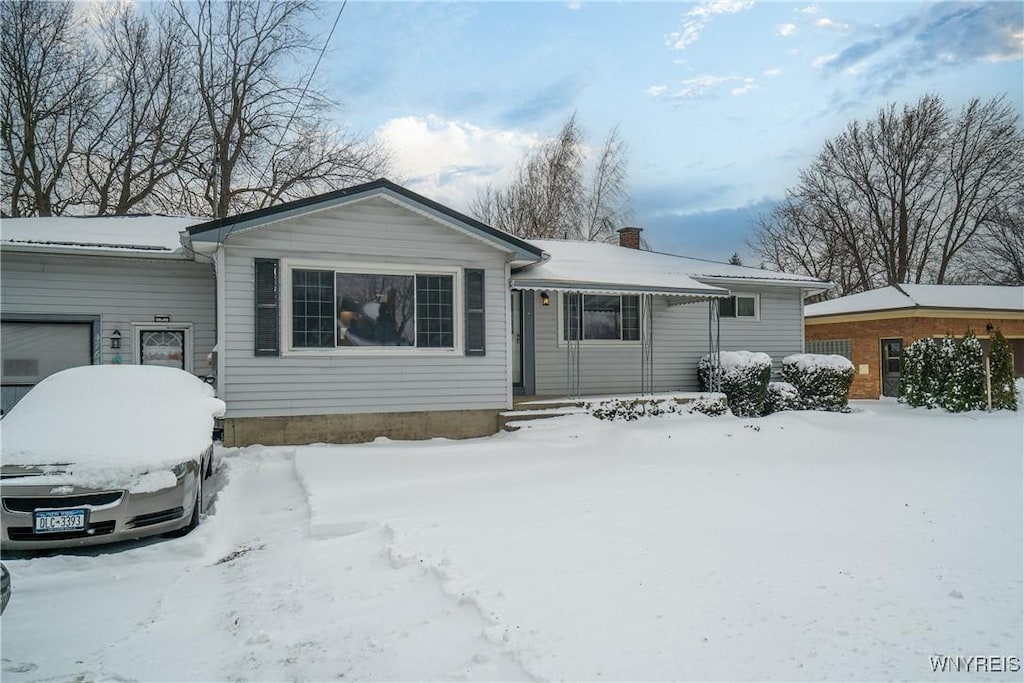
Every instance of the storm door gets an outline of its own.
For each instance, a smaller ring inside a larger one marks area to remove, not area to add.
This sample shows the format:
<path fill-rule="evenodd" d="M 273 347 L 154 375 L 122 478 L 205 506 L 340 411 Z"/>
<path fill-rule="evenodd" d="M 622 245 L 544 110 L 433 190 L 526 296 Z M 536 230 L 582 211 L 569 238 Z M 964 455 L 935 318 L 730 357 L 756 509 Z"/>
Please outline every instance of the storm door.
<path fill-rule="evenodd" d="M 902 339 L 881 339 L 881 362 L 882 396 L 899 397 L 899 390 L 901 371 Z"/>

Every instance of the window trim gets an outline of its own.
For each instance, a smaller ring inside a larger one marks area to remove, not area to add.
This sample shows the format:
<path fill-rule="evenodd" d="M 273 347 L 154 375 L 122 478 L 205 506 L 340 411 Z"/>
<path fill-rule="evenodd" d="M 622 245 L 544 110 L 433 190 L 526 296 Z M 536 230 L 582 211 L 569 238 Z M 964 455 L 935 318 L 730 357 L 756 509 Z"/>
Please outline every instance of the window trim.
<path fill-rule="evenodd" d="M 621 347 L 626 348 L 634 348 L 641 345 L 641 339 L 631 340 L 625 340 L 621 339 L 582 339 L 578 340 L 580 346 L 589 346 L 605 348 Z M 557 347 L 565 347 L 570 341 L 565 338 L 564 322 L 565 314 L 564 310 L 566 292 L 558 292 L 557 319 Z M 625 293 L 626 294 L 607 294 L 598 292 L 592 293 L 580 292 L 580 296 L 618 296 L 620 300 L 620 337 L 622 333 L 621 308 L 621 298 L 627 296 L 637 296 L 640 319 L 640 333 L 639 337 L 643 337 L 643 310 L 642 295 Z"/>
<path fill-rule="evenodd" d="M 753 298 L 754 302 L 754 316 L 720 316 L 720 320 L 751 322 L 757 322 L 761 320 L 760 294 L 755 292 L 731 291 L 730 296 L 735 299 L 740 297 L 745 298 Z"/>
<path fill-rule="evenodd" d="M 305 259 L 281 259 L 279 290 L 281 294 L 280 306 L 281 314 L 282 356 L 295 357 L 352 356 L 447 356 L 462 355 L 464 327 L 463 312 L 464 297 L 462 277 L 464 268 L 457 266 L 445 266 L 403 263 L 398 264 L 362 261 L 313 260 Z M 453 280 L 453 347 L 440 348 L 409 346 L 339 346 L 319 348 L 294 347 L 292 331 L 292 270 L 328 270 L 339 273 L 398 275 L 434 275 L 451 276 Z"/>

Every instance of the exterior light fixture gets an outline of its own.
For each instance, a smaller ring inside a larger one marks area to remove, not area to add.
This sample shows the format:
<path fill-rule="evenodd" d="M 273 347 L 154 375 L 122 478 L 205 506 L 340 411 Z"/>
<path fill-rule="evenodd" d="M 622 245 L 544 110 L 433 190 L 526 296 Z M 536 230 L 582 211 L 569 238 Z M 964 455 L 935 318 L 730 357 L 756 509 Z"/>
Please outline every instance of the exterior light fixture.
<path fill-rule="evenodd" d="M 111 349 L 121 349 L 121 334 L 119 330 L 115 329 L 112 334 L 110 339 L 110 343 Z"/>
<path fill-rule="evenodd" d="M 541 306 L 550 306 L 550 295 L 546 292 L 541 292 L 540 296 Z"/>
<path fill-rule="evenodd" d="M 991 334 L 995 329 L 994 325 L 990 322 L 986 324 L 986 331 Z"/>

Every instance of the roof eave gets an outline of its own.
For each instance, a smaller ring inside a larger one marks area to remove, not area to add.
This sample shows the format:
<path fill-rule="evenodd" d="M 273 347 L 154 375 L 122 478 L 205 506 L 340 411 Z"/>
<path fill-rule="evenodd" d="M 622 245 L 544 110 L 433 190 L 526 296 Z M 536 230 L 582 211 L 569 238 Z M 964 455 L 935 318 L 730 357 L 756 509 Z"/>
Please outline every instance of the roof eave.
<path fill-rule="evenodd" d="M 561 291 L 565 292 L 635 294 L 651 294 L 669 296 L 701 297 L 714 298 L 729 296 L 729 291 L 718 287 L 705 288 L 664 287 L 605 282 L 586 282 L 562 280 L 543 280 L 518 278 L 512 277 L 511 284 L 512 289 Z"/>
<path fill-rule="evenodd" d="M 804 289 L 816 289 L 820 291 L 825 291 L 834 287 L 835 283 L 813 279 L 789 279 L 755 278 L 720 276 L 706 275 L 691 275 L 692 279 L 702 282 L 708 281 L 708 285 L 719 283 L 741 285 L 747 284 L 754 285 L 789 287 L 798 287 Z"/>
<path fill-rule="evenodd" d="M 70 245 L 61 245 L 2 242 L 0 246 L 0 251 L 10 253 L 43 254 L 111 257 L 146 259 L 173 260 L 189 260 L 190 256 L 182 249 L 169 250 L 163 249 L 139 249 L 121 248 L 113 246 L 107 248 L 87 247 L 78 247 Z"/>

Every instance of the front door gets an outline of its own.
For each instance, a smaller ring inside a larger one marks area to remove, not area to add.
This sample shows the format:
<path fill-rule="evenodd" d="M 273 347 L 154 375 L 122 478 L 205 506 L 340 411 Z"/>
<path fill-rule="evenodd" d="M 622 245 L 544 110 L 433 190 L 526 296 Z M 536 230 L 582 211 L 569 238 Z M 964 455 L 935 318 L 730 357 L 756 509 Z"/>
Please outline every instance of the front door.
<path fill-rule="evenodd" d="M 144 365 L 153 365 L 186 369 L 185 360 L 185 330 L 140 330 L 140 363 Z"/>
<path fill-rule="evenodd" d="M 513 386 L 519 387 L 523 387 L 523 355 L 522 332 L 522 291 L 511 291 L 511 317 L 513 369 Z"/>
<path fill-rule="evenodd" d="M 881 361 L 882 395 L 895 397 L 899 395 L 899 391 L 901 371 L 902 339 L 882 339 L 881 344 Z"/>

